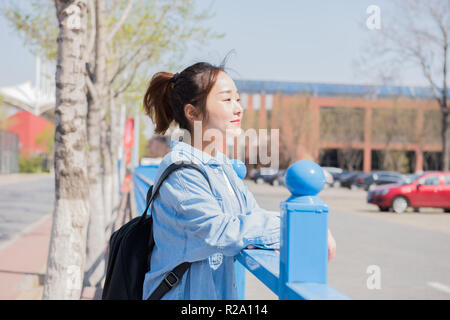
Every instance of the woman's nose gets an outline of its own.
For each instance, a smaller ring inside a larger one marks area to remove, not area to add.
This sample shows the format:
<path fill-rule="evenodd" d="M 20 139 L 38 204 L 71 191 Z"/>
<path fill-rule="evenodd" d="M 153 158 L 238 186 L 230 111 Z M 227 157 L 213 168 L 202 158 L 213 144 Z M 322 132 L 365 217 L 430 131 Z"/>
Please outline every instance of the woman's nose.
<path fill-rule="evenodd" d="M 243 109 L 239 101 L 235 101 L 234 103 L 234 107 L 233 112 L 236 114 L 241 114 L 243 110 Z"/>

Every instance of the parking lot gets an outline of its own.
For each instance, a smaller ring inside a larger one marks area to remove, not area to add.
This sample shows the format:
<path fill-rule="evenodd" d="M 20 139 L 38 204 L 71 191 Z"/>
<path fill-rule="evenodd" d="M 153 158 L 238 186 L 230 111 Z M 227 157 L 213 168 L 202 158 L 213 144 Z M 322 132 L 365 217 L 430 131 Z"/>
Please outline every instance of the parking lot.
<path fill-rule="evenodd" d="M 329 284 L 354 299 L 450 299 L 450 245 L 450 213 L 444 213 L 442 209 L 433 209 L 421 208 L 419 212 L 413 212 L 412 208 L 401 214 L 390 212 L 380 212 L 377 206 L 366 203 L 366 192 L 362 190 L 351 190 L 343 188 L 325 188 L 319 195 L 330 207 L 329 221 L 331 230 L 337 242 L 336 256 L 329 265 Z M 261 207 L 270 210 L 279 210 L 279 203 L 291 195 L 284 186 L 258 185 L 251 181 L 245 180 Z M 252 277 L 248 275 L 248 279 L 253 284 L 248 286 L 247 298 L 262 299 L 277 298 Z M 380 288 L 371 288 L 368 284 L 370 272 L 374 267 L 380 269 Z"/>

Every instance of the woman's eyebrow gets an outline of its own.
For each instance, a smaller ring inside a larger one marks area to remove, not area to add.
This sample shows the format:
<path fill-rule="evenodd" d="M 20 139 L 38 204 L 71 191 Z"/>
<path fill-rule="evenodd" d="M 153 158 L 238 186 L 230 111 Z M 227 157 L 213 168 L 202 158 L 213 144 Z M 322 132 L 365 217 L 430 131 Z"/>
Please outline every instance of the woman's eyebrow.
<path fill-rule="evenodd" d="M 232 90 L 224 90 L 219 92 L 217 93 L 219 94 L 232 93 Z M 236 91 L 237 95 L 240 95 L 240 92 L 238 91 Z"/>

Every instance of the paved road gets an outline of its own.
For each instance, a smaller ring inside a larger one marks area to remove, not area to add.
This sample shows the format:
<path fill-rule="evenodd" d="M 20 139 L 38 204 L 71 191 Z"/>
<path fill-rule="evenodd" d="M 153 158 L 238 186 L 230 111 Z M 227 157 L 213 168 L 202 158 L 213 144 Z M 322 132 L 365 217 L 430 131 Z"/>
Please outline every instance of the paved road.
<path fill-rule="evenodd" d="M 53 176 L 49 174 L 40 174 L 36 175 L 20 175 L 0 176 L 0 247 L 15 237 L 16 237 L 28 227 L 46 215 L 51 214 L 53 210 L 54 202 L 54 183 Z"/>
<path fill-rule="evenodd" d="M 330 206 L 330 227 L 337 241 L 337 255 L 329 267 L 329 284 L 354 299 L 450 299 L 450 214 L 443 213 L 439 210 L 423 210 L 419 213 L 409 212 L 401 215 L 377 212 L 377 208 L 365 203 L 365 193 L 361 191 L 353 191 L 331 188 L 323 191 L 320 195 Z M 8 181 L 0 177 L 0 246 L 9 241 L 29 226 L 46 215 L 53 213 L 54 191 L 53 179 L 50 174 L 31 177 L 17 177 Z M 290 195 L 284 187 L 261 186 L 248 182 L 250 188 L 261 206 L 269 210 L 279 210 L 279 203 Z M 247 273 L 247 299 L 276 299 L 275 295 L 251 275 Z M 380 271 L 380 289 L 368 289 L 367 282 L 370 276 L 367 272 L 370 265 Z"/>
<path fill-rule="evenodd" d="M 401 215 L 390 213 L 380 213 L 376 207 L 365 203 L 366 192 L 331 188 L 323 191 L 320 196 L 330 207 L 330 228 L 337 242 L 337 254 L 329 266 L 329 284 L 354 299 L 450 299 L 450 215 L 436 209 L 421 209 L 420 213 L 409 212 Z M 290 195 L 284 187 L 261 186 L 248 182 L 250 188 L 261 206 L 269 210 L 278 210 L 279 203 Z M 256 281 L 251 275 L 247 278 L 252 284 L 246 298 L 277 298 Z M 380 274 L 379 282 L 374 282 L 374 274 Z"/>

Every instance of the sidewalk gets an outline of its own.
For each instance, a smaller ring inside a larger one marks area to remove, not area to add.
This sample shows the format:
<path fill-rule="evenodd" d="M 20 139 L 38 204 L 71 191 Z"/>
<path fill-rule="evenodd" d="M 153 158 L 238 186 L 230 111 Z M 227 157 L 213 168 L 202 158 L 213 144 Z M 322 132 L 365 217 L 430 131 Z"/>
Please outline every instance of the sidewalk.
<path fill-rule="evenodd" d="M 31 181 L 36 180 L 42 177 L 49 176 L 54 176 L 54 173 L 34 173 L 30 174 L 24 173 L 18 173 L 14 174 L 4 174 L 0 175 L 0 185 L 26 181 Z"/>
<path fill-rule="evenodd" d="M 0 246 L 0 300 L 40 300 L 42 297 L 50 239 L 52 223 L 52 216 L 48 214 L 30 226 L 21 234 Z M 82 295 L 81 300 L 92 300 L 96 292 L 95 288 L 84 288 Z"/>

